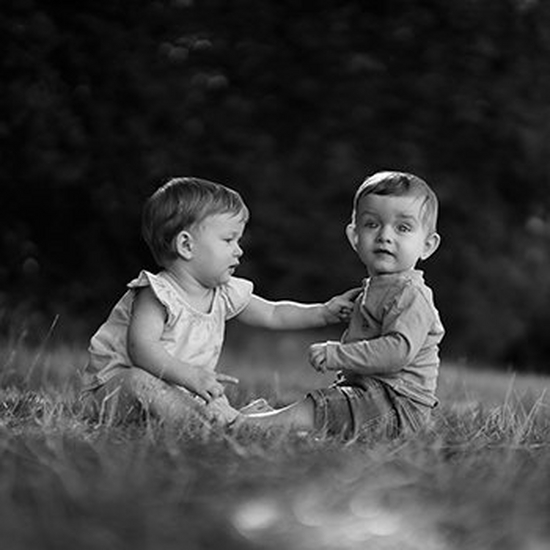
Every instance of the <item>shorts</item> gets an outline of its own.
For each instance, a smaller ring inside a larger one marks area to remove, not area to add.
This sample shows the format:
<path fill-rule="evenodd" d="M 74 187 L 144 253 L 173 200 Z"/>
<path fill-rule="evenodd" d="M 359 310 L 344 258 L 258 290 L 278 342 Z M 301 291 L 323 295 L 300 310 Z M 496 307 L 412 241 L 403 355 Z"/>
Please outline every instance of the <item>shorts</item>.
<path fill-rule="evenodd" d="M 413 401 L 407 397 L 397 393 L 388 385 L 374 378 L 368 378 L 361 386 L 341 385 L 337 383 L 327 388 L 316 390 L 308 394 L 314 404 L 314 421 L 316 430 L 327 435 L 339 435 L 347 439 L 366 434 L 373 434 L 389 437 L 395 437 L 403 433 L 415 432 L 428 423 L 431 415 L 431 408 Z"/>

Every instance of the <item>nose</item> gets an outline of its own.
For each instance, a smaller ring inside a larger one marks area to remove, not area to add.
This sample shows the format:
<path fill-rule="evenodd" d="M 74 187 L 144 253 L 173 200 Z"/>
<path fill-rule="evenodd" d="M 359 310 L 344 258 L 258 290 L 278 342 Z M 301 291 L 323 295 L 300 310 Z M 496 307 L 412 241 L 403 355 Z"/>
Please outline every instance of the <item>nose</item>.
<path fill-rule="evenodd" d="M 377 237 L 377 241 L 380 242 L 390 242 L 392 238 L 392 230 L 390 226 L 386 225 L 382 225 L 378 233 Z"/>
<path fill-rule="evenodd" d="M 236 243 L 235 252 L 235 256 L 240 258 L 243 254 L 243 250 L 240 244 L 238 243 Z"/>

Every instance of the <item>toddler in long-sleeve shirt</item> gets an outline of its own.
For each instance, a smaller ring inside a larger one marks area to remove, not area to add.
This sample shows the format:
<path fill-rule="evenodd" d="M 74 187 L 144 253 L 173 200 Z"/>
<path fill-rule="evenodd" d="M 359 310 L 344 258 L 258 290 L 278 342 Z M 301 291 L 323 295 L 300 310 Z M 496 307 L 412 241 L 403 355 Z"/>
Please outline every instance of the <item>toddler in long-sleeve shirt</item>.
<path fill-rule="evenodd" d="M 309 355 L 310 363 L 317 371 L 338 370 L 337 380 L 332 386 L 310 392 L 303 400 L 282 409 L 249 416 L 245 421 L 259 425 L 288 426 L 306 430 L 318 430 L 347 437 L 382 429 L 389 435 L 418 430 L 429 421 L 431 409 L 438 403 L 435 395 L 439 364 L 438 347 L 444 332 L 431 290 L 425 284 L 422 272 L 416 269 L 417 263 L 430 257 L 439 246 L 440 237 L 436 231 L 438 207 L 437 197 L 427 183 L 414 175 L 400 172 L 380 172 L 366 179 L 356 192 L 351 222 L 346 229 L 348 240 L 367 269 L 367 277 L 355 302 L 349 326 L 339 342 L 330 341 L 311 345 Z"/>
<path fill-rule="evenodd" d="M 339 383 L 363 386 L 368 386 L 368 378 L 373 377 L 386 383 L 397 392 L 431 408 L 437 404 L 435 393 L 439 364 L 438 345 L 443 335 L 443 328 L 433 303 L 432 292 L 425 284 L 422 273 L 417 270 L 410 270 L 402 273 L 374 276 L 365 281 L 363 292 L 357 301 L 348 328 L 344 333 L 340 342 L 326 342 L 326 364 L 331 370 L 342 369 Z"/>

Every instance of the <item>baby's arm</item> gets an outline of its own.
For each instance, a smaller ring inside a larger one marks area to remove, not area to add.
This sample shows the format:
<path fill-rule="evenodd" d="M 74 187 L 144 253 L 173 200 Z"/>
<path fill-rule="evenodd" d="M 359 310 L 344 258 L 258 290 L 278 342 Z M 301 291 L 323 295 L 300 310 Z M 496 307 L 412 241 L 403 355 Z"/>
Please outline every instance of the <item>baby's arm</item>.
<path fill-rule="evenodd" d="M 269 301 L 252 294 L 250 302 L 237 318 L 248 324 L 273 329 L 298 329 L 318 327 L 346 320 L 350 316 L 355 298 L 362 290 L 357 288 L 348 291 L 331 299 L 323 304 L 306 304 L 289 301 Z"/>
<path fill-rule="evenodd" d="M 426 339 L 434 320 L 433 310 L 422 294 L 411 289 L 406 289 L 395 303 L 387 310 L 382 324 L 381 335 L 378 337 L 345 343 L 331 341 L 323 343 L 313 344 L 310 348 L 309 356 L 310 362 L 315 369 L 320 371 L 345 369 L 354 371 L 364 374 L 376 374 L 397 372 L 409 364 L 419 352 Z"/>
<path fill-rule="evenodd" d="M 219 373 L 215 373 L 181 361 L 169 354 L 160 342 L 166 315 L 165 310 L 149 288 L 145 288 L 139 291 L 134 301 L 132 313 L 129 326 L 127 343 L 129 356 L 134 364 L 167 382 L 181 386 L 198 395 L 208 402 L 224 393 L 224 389 L 221 382 L 236 382 L 235 378 Z"/>
<path fill-rule="evenodd" d="M 406 335 L 398 333 L 393 333 L 381 337 L 348 343 L 343 343 L 331 341 L 311 345 L 309 351 L 309 359 L 312 366 L 317 370 L 321 372 L 346 369 L 365 374 L 377 374 L 393 372 L 397 372 L 407 365 L 414 355 L 414 349 Z"/>

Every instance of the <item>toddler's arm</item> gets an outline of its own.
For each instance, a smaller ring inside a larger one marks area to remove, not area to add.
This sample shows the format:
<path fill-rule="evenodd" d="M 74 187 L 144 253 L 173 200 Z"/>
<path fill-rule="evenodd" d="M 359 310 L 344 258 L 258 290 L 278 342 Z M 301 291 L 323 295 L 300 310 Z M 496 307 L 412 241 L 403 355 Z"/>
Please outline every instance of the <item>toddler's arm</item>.
<path fill-rule="evenodd" d="M 395 305 L 387 310 L 382 324 L 380 336 L 370 339 L 359 340 L 345 343 L 331 341 L 311 345 L 309 352 L 309 359 L 312 366 L 319 371 L 348 369 L 364 374 L 374 374 L 397 372 L 407 365 L 416 357 L 424 343 L 434 323 L 434 310 L 421 293 L 417 292 L 413 289 L 404 291 Z"/>
<path fill-rule="evenodd" d="M 309 360 L 314 369 L 320 372 L 325 372 L 329 370 L 337 370 L 346 369 L 365 374 L 376 374 L 392 372 L 397 372 L 407 365 L 414 355 L 414 351 L 407 338 L 402 334 L 395 333 L 376 338 L 348 343 L 330 341 L 312 344 L 309 350 Z"/>
<path fill-rule="evenodd" d="M 238 319 L 248 324 L 273 329 L 298 329 L 319 327 L 349 319 L 355 299 L 361 291 L 359 287 L 332 298 L 324 304 L 306 304 L 289 301 L 269 301 L 253 294 L 249 303 L 243 311 L 238 315 Z"/>
<path fill-rule="evenodd" d="M 127 342 L 129 356 L 135 365 L 168 382 L 184 387 L 208 402 L 224 393 L 224 389 L 221 382 L 238 382 L 235 378 L 224 374 L 212 372 L 187 363 L 183 363 L 168 353 L 160 342 L 165 320 L 165 311 L 150 289 L 144 287 L 137 295 L 134 301 Z"/>

